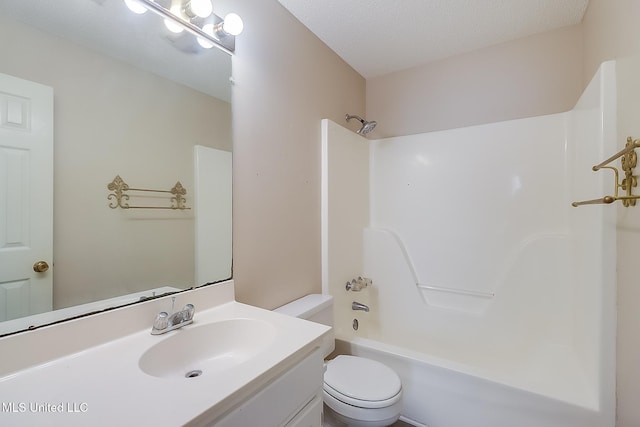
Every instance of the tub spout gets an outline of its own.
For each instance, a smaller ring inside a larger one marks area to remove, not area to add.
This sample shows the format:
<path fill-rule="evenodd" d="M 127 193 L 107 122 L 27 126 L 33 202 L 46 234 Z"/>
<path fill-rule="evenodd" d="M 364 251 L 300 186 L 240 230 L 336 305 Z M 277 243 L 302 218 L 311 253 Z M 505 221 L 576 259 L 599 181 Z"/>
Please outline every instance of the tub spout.
<path fill-rule="evenodd" d="M 366 305 L 355 301 L 353 302 L 352 303 L 352 310 L 361 310 L 367 312 L 369 312 L 369 307 Z"/>

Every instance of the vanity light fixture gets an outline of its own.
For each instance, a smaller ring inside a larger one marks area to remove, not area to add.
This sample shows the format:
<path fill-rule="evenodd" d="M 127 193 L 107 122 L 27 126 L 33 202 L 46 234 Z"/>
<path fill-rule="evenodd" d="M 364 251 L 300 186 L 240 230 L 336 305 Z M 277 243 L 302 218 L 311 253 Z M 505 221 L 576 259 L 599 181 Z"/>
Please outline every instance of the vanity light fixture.
<path fill-rule="evenodd" d="M 243 30 L 243 23 L 241 18 L 236 13 L 230 13 L 225 16 L 224 20 L 214 25 L 210 23 L 203 25 L 202 30 L 206 33 L 221 40 L 229 36 L 234 37 L 240 34 Z M 210 42 L 199 36 L 197 40 L 201 47 L 207 49 L 213 47 L 213 43 Z"/>
<path fill-rule="evenodd" d="M 145 13 L 148 9 L 143 6 L 135 0 L 124 0 L 125 3 L 128 8 L 133 12 L 137 14 L 141 14 Z"/>
<path fill-rule="evenodd" d="M 228 13 L 223 20 L 213 12 L 213 6 L 210 0 L 124 0 L 127 7 L 135 13 L 140 14 L 150 10 L 162 17 L 168 30 L 174 33 L 181 33 L 185 30 L 195 36 L 200 46 L 207 49 L 215 46 L 231 55 L 235 49 L 235 37 L 243 31 L 243 20 L 235 13 Z"/>
<path fill-rule="evenodd" d="M 236 36 L 242 33 L 244 26 L 243 22 L 239 15 L 234 13 L 230 13 L 225 16 L 223 21 L 215 26 L 215 30 L 218 37 Z"/>
<path fill-rule="evenodd" d="M 197 37 L 197 41 L 200 46 L 206 49 L 212 48 L 215 45 L 202 37 Z M 205 24 L 202 28 L 203 31 L 208 34 L 212 36 L 213 36 L 214 32 L 214 25 L 212 24 Z"/>
<path fill-rule="evenodd" d="M 164 23 L 165 27 L 171 32 L 175 34 L 183 33 L 184 27 L 179 23 L 172 19 L 165 18 Z M 170 13 L 181 19 L 186 21 L 190 18 L 182 15 L 182 8 L 179 0 L 177 1 L 173 1 L 170 7 Z"/>
<path fill-rule="evenodd" d="M 191 18 L 199 17 L 202 18 L 207 18 L 212 14 L 213 10 L 213 6 L 210 0 L 187 0 L 184 5 L 184 10 L 187 15 Z"/>

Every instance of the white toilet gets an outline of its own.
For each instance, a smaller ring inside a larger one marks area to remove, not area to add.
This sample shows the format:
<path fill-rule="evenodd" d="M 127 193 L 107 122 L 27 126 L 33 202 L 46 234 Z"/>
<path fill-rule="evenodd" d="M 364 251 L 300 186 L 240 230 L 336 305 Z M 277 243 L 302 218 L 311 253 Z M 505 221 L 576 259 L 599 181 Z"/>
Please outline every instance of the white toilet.
<path fill-rule="evenodd" d="M 324 376 L 323 393 L 325 408 L 329 408 L 331 413 L 326 415 L 350 426 L 357 427 L 383 427 L 391 425 L 399 418 L 402 407 L 402 391 L 401 382 L 397 374 L 387 366 L 374 360 L 356 356 L 340 355 L 326 362 L 326 368 Z M 333 298 L 329 295 L 312 294 L 294 301 L 275 310 L 280 313 L 328 325 L 333 327 Z M 336 347 L 332 333 L 329 338 L 323 342 L 322 349 L 326 358 Z"/>

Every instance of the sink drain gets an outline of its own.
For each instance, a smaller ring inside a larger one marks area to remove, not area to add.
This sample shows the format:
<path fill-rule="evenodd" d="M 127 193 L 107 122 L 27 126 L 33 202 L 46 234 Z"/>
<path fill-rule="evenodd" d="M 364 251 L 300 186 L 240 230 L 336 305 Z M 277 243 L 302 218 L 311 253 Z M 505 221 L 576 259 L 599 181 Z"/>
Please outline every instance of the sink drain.
<path fill-rule="evenodd" d="M 193 378 L 201 376 L 203 372 L 200 370 L 194 370 L 187 372 L 185 375 L 186 378 Z"/>

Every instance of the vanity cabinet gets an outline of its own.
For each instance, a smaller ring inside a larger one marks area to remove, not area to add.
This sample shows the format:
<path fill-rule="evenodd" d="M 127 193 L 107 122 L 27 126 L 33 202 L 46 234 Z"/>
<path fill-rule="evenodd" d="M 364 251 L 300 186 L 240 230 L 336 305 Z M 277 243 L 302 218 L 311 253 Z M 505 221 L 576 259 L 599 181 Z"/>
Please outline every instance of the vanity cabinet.
<path fill-rule="evenodd" d="M 230 413 L 217 420 L 204 424 L 208 426 L 223 427 L 253 426 L 276 427 L 321 427 L 323 370 L 323 359 L 320 350 L 316 349 L 293 366 L 284 368 L 284 372 L 268 381 L 266 385 L 249 397 Z"/>

